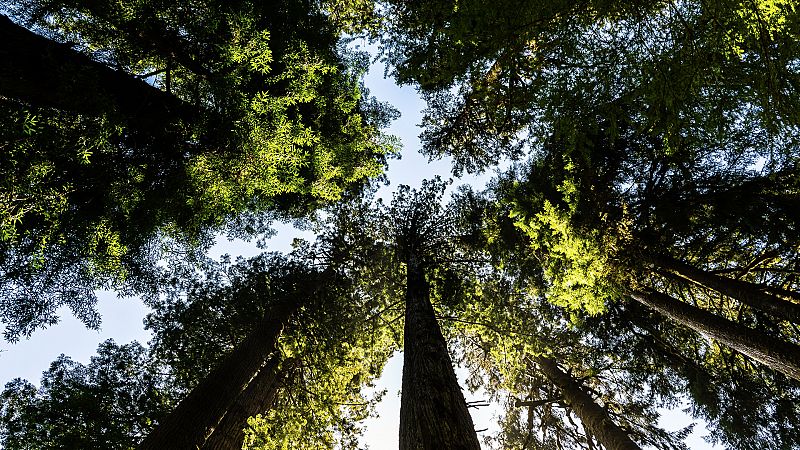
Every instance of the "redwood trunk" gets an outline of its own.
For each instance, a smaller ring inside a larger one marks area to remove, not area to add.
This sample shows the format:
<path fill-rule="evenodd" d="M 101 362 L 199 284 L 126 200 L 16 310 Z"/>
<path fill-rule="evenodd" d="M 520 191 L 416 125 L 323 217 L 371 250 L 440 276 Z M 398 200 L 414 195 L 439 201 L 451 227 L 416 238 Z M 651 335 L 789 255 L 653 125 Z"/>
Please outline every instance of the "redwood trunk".
<path fill-rule="evenodd" d="M 657 266 L 674 273 L 683 278 L 737 300 L 751 307 L 772 315 L 778 318 L 790 321 L 794 323 L 800 323 L 800 305 L 790 302 L 781 297 L 764 292 L 758 286 L 748 282 L 721 276 L 707 272 L 680 261 L 667 256 L 647 256 L 648 260 Z M 779 290 L 777 291 L 791 298 L 799 296 L 791 291 Z"/>
<path fill-rule="evenodd" d="M 245 435 L 244 431 L 247 426 L 247 421 L 250 417 L 264 413 L 271 408 L 278 396 L 278 390 L 287 373 L 294 367 L 295 361 L 284 361 L 275 354 L 265 365 L 228 410 L 222 420 L 202 447 L 205 450 L 241 450 Z"/>
<path fill-rule="evenodd" d="M 463 395 L 456 378 L 446 344 L 436 319 L 429 297 L 429 286 L 425 278 L 423 270 L 412 256 L 407 266 L 406 306 L 404 336 L 404 359 L 400 419 L 399 450 L 480 450 L 480 445 Z"/>
<path fill-rule="evenodd" d="M 770 368 L 800 381 L 800 346 L 786 342 L 763 333 L 757 330 L 746 327 L 656 291 L 646 291 L 635 291 L 630 295 L 633 299 L 659 312 L 674 321 L 690 328 L 724 344 L 733 349 L 761 363 Z"/>
<path fill-rule="evenodd" d="M 126 73 L 112 69 L 63 44 L 50 40 L 13 23 L 7 16 L 0 16 L 0 95 L 40 107 L 51 107 L 69 112 L 91 116 L 118 114 L 132 128 L 146 136 L 162 136 L 166 133 L 196 120 L 199 116 L 197 110 L 179 99 L 146 83 Z"/>
<path fill-rule="evenodd" d="M 204 379 L 189 394 L 145 439 L 136 449 L 143 450 L 161 450 L 165 449 L 184 450 L 195 450 L 202 447 L 208 438 L 220 424 L 226 414 L 251 381 L 261 370 L 276 348 L 276 342 L 284 323 L 299 304 L 273 306 L 268 315 L 238 347 L 223 359 L 221 363 Z"/>
<path fill-rule="evenodd" d="M 573 377 L 561 370 L 553 359 L 542 357 L 533 358 L 540 370 L 550 382 L 559 388 L 565 400 L 580 419 L 588 433 L 595 437 L 606 450 L 642 450 L 639 446 L 633 442 L 627 434 L 615 424 L 606 411 L 594 401 L 592 397 L 584 391 L 582 387 Z"/>

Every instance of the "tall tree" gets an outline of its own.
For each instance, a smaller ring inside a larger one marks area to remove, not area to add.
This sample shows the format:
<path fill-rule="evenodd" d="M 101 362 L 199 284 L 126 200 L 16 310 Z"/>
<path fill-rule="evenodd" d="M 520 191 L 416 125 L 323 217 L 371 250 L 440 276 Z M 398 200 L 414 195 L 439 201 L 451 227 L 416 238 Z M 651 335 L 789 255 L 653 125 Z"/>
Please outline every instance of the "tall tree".
<path fill-rule="evenodd" d="M 218 366 L 201 380 L 176 407 L 136 448 L 143 449 L 156 449 L 168 447 L 179 449 L 193 449 L 203 447 L 211 435 L 219 431 L 223 433 L 234 431 L 244 428 L 244 423 L 234 424 L 219 428 L 226 415 L 235 413 L 238 399 L 246 395 L 252 395 L 251 384 L 262 382 L 264 377 L 272 377 L 274 369 L 270 363 L 281 331 L 290 314 L 302 305 L 297 303 L 293 305 L 284 305 L 278 304 L 272 307 L 266 317 L 236 349 L 219 362 Z M 271 383 L 266 393 L 254 385 L 255 390 L 266 399 L 274 397 L 277 384 Z M 246 420 L 249 416 L 239 415 L 239 419 Z"/>
<path fill-rule="evenodd" d="M 148 326 L 155 331 L 149 358 L 141 347 L 135 347 L 141 371 L 154 368 L 159 384 L 144 392 L 134 391 L 130 383 L 105 385 L 101 390 L 70 382 L 59 388 L 58 396 L 81 400 L 62 402 L 59 415 L 79 417 L 87 430 L 113 430 L 115 440 L 101 441 L 99 436 L 59 432 L 43 435 L 40 439 L 51 439 L 45 447 L 133 448 L 138 442 L 141 447 L 232 449 L 292 446 L 299 448 L 334 447 L 357 448 L 358 422 L 368 416 L 376 400 L 361 394 L 362 388 L 378 376 L 392 349 L 384 330 L 363 310 L 370 302 L 359 302 L 345 279 L 339 279 L 302 261 L 275 254 L 266 254 L 248 261 L 214 263 L 209 260 L 201 273 L 190 263 L 166 275 L 161 293 L 148 300 L 161 306 L 148 319 Z M 59 430 L 61 420 L 29 406 L 28 383 L 20 381 L 7 389 L 9 401 L 0 429 L 9 431 L 9 449 L 20 439 L 34 439 L 40 428 Z M 113 362 L 103 367 L 106 379 L 127 379 L 131 366 Z M 146 411 L 129 411 L 126 389 L 137 392 L 136 405 L 159 405 Z M 119 413 L 86 415 L 86 403 L 96 402 Z M 288 304 L 295 311 L 276 327 L 276 311 Z M 129 422 L 141 425 L 133 430 L 123 426 Z M 50 394 L 46 385 L 39 396 Z"/>
<path fill-rule="evenodd" d="M 153 351 L 157 357 L 170 363 L 178 380 L 193 388 L 182 402 L 139 447 L 158 448 L 168 440 L 172 446 L 178 445 L 176 434 L 194 440 L 186 443 L 204 448 L 241 448 L 244 441 L 254 446 L 283 445 L 286 441 L 322 445 L 333 439 L 334 428 L 338 429 L 342 442 L 352 439 L 358 430 L 352 423 L 367 415 L 371 402 L 359 395 L 362 385 L 378 375 L 388 354 L 382 332 L 362 315 L 370 300 L 356 297 L 352 282 L 340 275 L 333 264 L 310 265 L 308 261 L 266 253 L 250 261 L 231 266 L 211 264 L 204 279 L 175 279 L 176 287 L 165 298 L 155 299 L 161 306 L 149 319 L 149 326 L 157 331 Z M 301 411 L 310 412 L 315 418 L 294 416 Z M 250 426 L 248 419 L 255 416 L 260 417 Z M 284 312 L 279 322 L 275 310 Z M 237 372 L 244 374 L 239 380 Z"/>
<path fill-rule="evenodd" d="M 425 182 L 418 192 L 404 186 L 396 193 L 386 218 L 392 243 L 396 246 L 397 256 L 406 268 L 404 344 L 404 360 L 400 418 L 400 449 L 480 449 L 478 439 L 462 393 L 455 375 L 446 342 L 439 327 L 431 301 L 431 289 L 425 273 L 435 269 L 437 258 L 442 259 L 447 248 L 448 234 L 452 227 L 441 206 L 441 198 L 445 185 L 439 181 Z"/>
<path fill-rule="evenodd" d="M 366 65 L 365 58 L 339 47 L 339 29 L 318 4 L 288 1 L 273 9 L 253 2 L 215 2 L 163 4 L 158 2 L 55 2 L 34 0 L 3 5 L 3 10 L 27 29 L 3 17 L 4 54 L 2 112 L 6 118 L 1 131 L 3 165 L 0 204 L 2 231 L 3 314 L 9 340 L 28 334 L 36 327 L 57 320 L 55 309 L 68 304 L 88 325 L 95 325 L 93 289 L 125 287 L 136 291 L 160 255 L 164 238 L 195 248 L 208 244 L 210 234 L 224 230 L 243 236 L 261 232 L 274 214 L 301 216 L 379 174 L 394 144 L 379 132 L 393 112 L 367 97 L 358 80 Z"/>
<path fill-rule="evenodd" d="M 497 182 L 488 192 L 489 198 L 467 190 L 458 201 L 471 217 L 475 232 L 468 243 L 492 263 L 494 275 L 481 284 L 482 297 L 471 308 L 453 316 L 454 326 L 466 330 L 464 347 L 470 350 L 467 358 L 489 387 L 501 384 L 524 399 L 532 392 L 527 422 L 510 402 L 501 445 L 531 445 L 539 439 L 534 423 L 539 423 L 546 439 L 562 439 L 556 446 L 581 445 L 580 429 L 571 426 L 558 410 L 568 405 L 548 381 L 532 382 L 533 356 L 564 349 L 553 359 L 591 383 L 590 391 L 604 406 L 610 399 L 615 417 L 639 444 L 675 446 L 664 432 L 640 426 L 656 422 L 643 405 L 670 407 L 688 395 L 692 414 L 707 421 L 715 440 L 737 448 L 783 448 L 795 441 L 791 425 L 799 419 L 797 408 L 789 407 L 797 393 L 797 382 L 766 368 L 681 325 L 670 325 L 665 316 L 625 298 L 624 280 L 597 246 L 597 238 L 589 239 L 550 211 L 541 211 L 536 218 L 546 224 L 543 234 L 518 223 L 519 215 L 511 213 L 522 204 L 531 205 L 531 186 L 553 174 L 553 170 L 520 182 L 520 178 Z M 757 330 L 704 311 L 698 313 L 739 332 L 744 339 L 763 340 L 767 354 L 787 348 L 787 343 L 763 335 L 766 330 Z M 758 413 L 735 412 L 741 408 L 758 408 Z M 782 359 L 791 360 L 792 349 Z M 519 197 L 509 193 L 521 188 Z M 548 241 L 556 235 L 558 243 Z"/>

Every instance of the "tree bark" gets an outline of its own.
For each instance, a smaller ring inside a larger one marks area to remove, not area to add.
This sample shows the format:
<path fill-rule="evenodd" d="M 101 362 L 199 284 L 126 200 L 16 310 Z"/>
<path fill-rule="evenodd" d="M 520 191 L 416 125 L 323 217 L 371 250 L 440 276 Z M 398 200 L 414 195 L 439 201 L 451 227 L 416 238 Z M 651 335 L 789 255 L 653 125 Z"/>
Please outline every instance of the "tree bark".
<path fill-rule="evenodd" d="M 800 323 L 800 304 L 796 304 L 778 296 L 767 293 L 754 284 L 740 280 L 724 277 L 704 271 L 681 261 L 665 255 L 649 255 L 644 258 L 657 266 L 701 286 L 708 288 L 735 299 L 751 307 L 772 315 L 778 318 L 790 321 L 794 323 Z M 785 294 L 792 299 L 799 294 L 781 289 L 777 292 Z"/>
<path fill-rule="evenodd" d="M 652 290 L 645 291 L 634 291 L 630 296 L 635 300 L 659 312 L 674 321 L 712 338 L 776 371 L 780 372 L 796 380 L 800 380 L 800 346 L 786 342 L 763 333 L 757 330 L 746 327 L 676 299 L 668 295 Z"/>
<path fill-rule="evenodd" d="M 284 324 L 292 313 L 299 307 L 299 303 L 274 305 L 266 317 L 237 348 L 224 358 L 220 364 L 202 381 L 187 396 L 145 439 L 136 449 L 143 450 L 195 450 L 202 447 L 208 438 L 220 424 L 226 414 L 258 373 L 266 368 L 265 364 L 276 349 L 276 341 L 282 330 Z M 265 376 L 270 372 L 264 372 Z"/>
<path fill-rule="evenodd" d="M 425 279 L 424 270 L 413 255 L 407 263 L 406 307 L 404 335 L 404 359 L 400 419 L 399 450 L 480 450 L 480 445 L 463 394 L 459 386 L 446 345 L 429 298 L 429 285 Z"/>
<path fill-rule="evenodd" d="M 90 116 L 115 115 L 142 136 L 164 137 L 188 124 L 196 122 L 201 117 L 197 109 L 174 96 L 158 89 L 124 72 L 112 69 L 65 45 L 36 34 L 14 23 L 5 15 L 0 16 L 0 95 L 39 107 L 51 107 L 68 112 Z"/>
<path fill-rule="evenodd" d="M 580 419 L 587 431 L 599 441 L 606 450 L 641 450 L 639 446 L 633 442 L 627 434 L 615 424 L 606 411 L 594 401 L 592 397 L 584 391 L 581 385 L 571 376 L 559 368 L 555 360 L 543 356 L 533 358 L 540 370 L 550 382 L 559 388 L 565 400 Z"/>
<path fill-rule="evenodd" d="M 271 409 L 278 395 L 278 391 L 282 382 L 295 365 L 297 360 L 283 360 L 277 355 L 273 355 L 228 410 L 222 420 L 209 437 L 202 448 L 206 450 L 241 450 L 245 435 L 244 431 L 247 426 L 247 419 L 258 414 L 262 414 Z"/>

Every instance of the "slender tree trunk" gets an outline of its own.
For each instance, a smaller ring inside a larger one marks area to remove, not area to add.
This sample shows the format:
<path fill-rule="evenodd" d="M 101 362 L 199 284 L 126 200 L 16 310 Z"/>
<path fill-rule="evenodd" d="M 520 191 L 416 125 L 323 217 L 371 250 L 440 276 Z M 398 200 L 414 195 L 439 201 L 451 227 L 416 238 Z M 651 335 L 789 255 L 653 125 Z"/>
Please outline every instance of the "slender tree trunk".
<path fill-rule="evenodd" d="M 406 307 L 404 335 L 404 359 L 400 419 L 399 450 L 479 450 L 480 446 L 463 394 L 456 378 L 446 344 L 436 319 L 429 297 L 429 287 L 422 269 L 413 255 L 407 265 Z"/>
<path fill-rule="evenodd" d="M 277 398 L 279 386 L 296 364 L 296 360 L 283 360 L 277 355 L 273 355 L 254 379 L 248 384 L 246 389 L 238 397 L 228 410 L 222 420 L 209 437 L 202 448 L 206 450 L 241 450 L 245 435 L 244 430 L 247 426 L 247 419 L 258 414 L 263 414 L 271 408 Z"/>
<path fill-rule="evenodd" d="M 668 295 L 652 290 L 646 291 L 634 291 L 630 296 L 635 300 L 659 312 L 674 321 L 714 339 L 770 368 L 800 381 L 800 346 L 786 342 L 763 333 L 757 330 L 746 327 L 676 299 Z"/>
<path fill-rule="evenodd" d="M 800 323 L 800 304 L 796 304 L 778 296 L 767 293 L 754 284 L 740 280 L 724 277 L 704 271 L 688 264 L 665 255 L 649 255 L 645 257 L 648 261 L 661 268 L 674 273 L 685 279 L 735 299 L 751 307 L 772 315 L 778 318 L 790 321 L 794 323 Z M 800 300 L 799 294 L 779 289 L 778 292 L 790 298 L 796 298 Z"/>
<path fill-rule="evenodd" d="M 609 416 L 606 410 L 596 403 L 590 395 L 585 392 L 579 382 L 559 368 L 555 360 L 541 356 L 533 358 L 540 370 L 550 382 L 559 388 L 565 400 L 580 419 L 587 431 L 599 441 L 606 450 L 641 450 L 639 446 L 632 441 L 626 432 L 620 429 Z"/>
<path fill-rule="evenodd" d="M 195 450 L 202 447 L 208 438 L 220 424 L 227 412 L 260 371 L 276 349 L 276 342 L 284 324 L 300 303 L 275 305 L 265 318 L 236 349 L 226 356 L 214 370 L 190 392 L 188 396 L 154 429 L 136 449 L 142 450 Z"/>
<path fill-rule="evenodd" d="M 199 111 L 175 97 L 150 85 L 144 81 L 95 61 L 65 44 L 61 44 L 36 34 L 14 23 L 6 16 L 0 14 L 0 95 L 40 107 L 50 107 L 69 112 L 91 116 L 113 115 L 118 114 L 130 127 L 144 136 L 161 137 L 179 129 L 185 124 L 195 122 L 199 117 Z"/>

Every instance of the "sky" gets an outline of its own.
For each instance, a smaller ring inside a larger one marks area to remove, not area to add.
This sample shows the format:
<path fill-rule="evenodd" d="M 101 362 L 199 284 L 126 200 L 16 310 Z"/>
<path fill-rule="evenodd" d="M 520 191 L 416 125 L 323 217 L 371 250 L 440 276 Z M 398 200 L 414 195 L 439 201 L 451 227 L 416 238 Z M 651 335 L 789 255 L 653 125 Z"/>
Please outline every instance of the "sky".
<path fill-rule="evenodd" d="M 136 340 L 144 344 L 151 338 L 149 332 L 143 329 L 143 319 L 148 311 L 137 298 L 118 298 L 112 292 L 102 292 L 99 296 L 98 310 L 103 320 L 100 330 L 88 330 L 66 310 L 61 310 L 62 321 L 58 324 L 37 332 L 29 339 L 13 344 L 0 340 L 0 385 L 18 377 L 38 384 L 41 374 L 62 353 L 81 363 L 88 363 L 98 344 L 110 338 L 121 344 Z M 439 175 L 446 179 L 450 176 L 451 162 L 447 159 L 430 162 L 419 153 L 420 143 L 418 137 L 424 103 L 411 86 L 399 87 L 390 79 L 384 79 L 382 64 L 374 64 L 365 80 L 366 85 L 379 100 L 387 101 L 401 112 L 401 118 L 394 122 L 388 132 L 400 137 L 403 144 L 402 159 L 390 161 L 388 173 L 390 185 L 381 188 L 376 196 L 391 200 L 391 193 L 400 183 L 419 188 L 423 179 Z M 398 353 L 390 359 L 375 389 L 388 391 L 377 409 L 378 417 L 367 421 L 363 442 L 373 450 L 397 449 L 402 365 L 402 354 Z M 211 251 L 211 257 L 217 257 L 225 253 L 235 256 L 251 257 L 261 252 L 254 244 L 239 241 L 228 242 L 222 237 Z M 314 239 L 310 232 L 299 232 L 289 225 L 279 224 L 275 226 L 278 233 L 269 242 L 268 251 L 290 251 L 292 238 L 299 237 Z M 485 407 L 470 409 L 476 429 L 483 430 L 478 437 L 497 431 L 496 419 L 500 411 L 496 404 Z M 691 419 L 677 410 L 665 414 L 661 424 L 671 431 L 691 424 Z M 687 443 L 692 450 L 703 450 L 713 448 L 701 439 L 706 432 L 701 423 Z M 451 190 L 460 184 L 469 183 L 481 188 L 490 178 L 491 174 L 479 176 L 465 176 L 451 185 Z M 482 392 L 471 393 L 465 390 L 467 402 L 488 399 Z M 463 387 L 467 371 L 457 367 L 456 373 Z"/>

